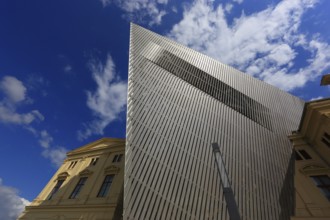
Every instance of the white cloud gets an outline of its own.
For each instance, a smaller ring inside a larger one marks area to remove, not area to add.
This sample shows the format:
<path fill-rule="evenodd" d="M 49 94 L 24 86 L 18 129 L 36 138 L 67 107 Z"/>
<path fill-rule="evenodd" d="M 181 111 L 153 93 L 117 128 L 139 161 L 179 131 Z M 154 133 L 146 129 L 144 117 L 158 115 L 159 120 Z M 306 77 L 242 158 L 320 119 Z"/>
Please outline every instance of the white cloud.
<path fill-rule="evenodd" d="M 40 133 L 40 136 L 39 143 L 42 147 L 46 149 L 49 148 L 53 140 L 53 139 L 46 130 L 42 130 Z"/>
<path fill-rule="evenodd" d="M 281 44 L 271 50 L 268 56 L 269 62 L 275 63 L 275 65 L 280 66 L 287 64 L 295 58 L 296 54 L 292 48 L 287 44 Z"/>
<path fill-rule="evenodd" d="M 53 143 L 53 137 L 45 130 L 39 131 L 29 126 L 28 130 L 32 132 L 38 139 L 38 141 L 40 145 L 43 149 L 42 154 L 43 157 L 50 159 L 51 163 L 56 167 L 59 167 L 62 163 L 65 158 L 66 158 L 66 154 L 68 150 L 64 147 L 56 146 Z"/>
<path fill-rule="evenodd" d="M 303 14 L 318 2 L 315 0 L 292 0 L 288 1 L 283 1 L 274 6 L 270 6 L 264 10 L 250 15 L 243 14 L 234 21 L 232 25 L 228 24 L 223 6 L 214 7 L 210 1 L 196 1 L 184 10 L 183 18 L 178 24 L 174 25 L 169 35 L 171 38 L 227 64 L 232 65 L 244 72 L 248 73 L 282 89 L 289 91 L 305 85 L 308 81 L 313 80 L 321 74 L 325 70 L 329 70 L 330 66 L 330 45 L 320 40 L 316 35 L 310 36 L 305 33 L 300 33 L 299 30 Z M 298 55 L 298 48 L 302 49 L 311 54 L 306 64 L 302 66 L 294 65 Z"/>
<path fill-rule="evenodd" d="M 16 113 L 15 110 L 6 106 L 1 103 L 0 104 L 0 122 L 7 123 L 23 125 L 27 125 L 36 120 L 43 120 L 44 118 L 41 113 L 37 110 L 32 110 L 31 112 L 27 113 Z"/>
<path fill-rule="evenodd" d="M 10 124 L 24 125 L 28 125 L 35 121 L 40 121 L 44 120 L 43 115 L 37 110 L 31 110 L 30 112 L 22 113 L 18 113 L 17 110 L 18 106 L 31 102 L 31 99 L 28 98 L 26 94 L 27 89 L 26 88 L 21 81 L 14 77 L 10 76 L 6 76 L 1 79 L 0 84 L 0 91 L 4 95 L 2 100 L 0 100 L 0 122 Z"/>
<path fill-rule="evenodd" d="M 233 7 L 233 4 L 227 3 L 224 8 L 227 13 L 230 13 Z"/>
<path fill-rule="evenodd" d="M 0 122 L 8 124 L 14 124 L 22 126 L 33 134 L 37 138 L 40 145 L 43 149 L 42 155 L 45 157 L 50 159 L 55 166 L 59 166 L 62 162 L 66 155 L 66 149 L 62 147 L 52 146 L 53 139 L 51 135 L 45 130 L 40 131 L 33 126 L 32 122 L 36 121 L 40 121 L 44 120 L 44 116 L 37 110 L 32 110 L 26 113 L 18 113 L 17 110 L 18 107 L 23 104 L 30 104 L 31 102 L 27 95 L 27 90 L 23 83 L 15 77 L 11 76 L 4 76 L 0 82 L 0 90 L 4 95 L 3 99 L 0 102 Z M 41 83 L 46 82 L 42 78 L 30 77 L 29 82 L 31 82 L 31 88 L 37 85 L 36 82 Z"/>
<path fill-rule="evenodd" d="M 147 23 L 144 21 L 148 21 L 150 26 L 155 24 L 159 25 L 162 21 L 162 17 L 167 13 L 164 9 L 168 2 L 168 0 L 100 0 L 103 6 L 105 7 L 113 3 L 117 5 L 120 8 L 127 13 L 127 17 L 131 20 L 140 23 Z"/>
<path fill-rule="evenodd" d="M 49 85 L 49 81 L 45 79 L 45 78 L 40 75 L 36 74 L 30 74 L 27 79 L 26 85 L 29 91 L 30 90 L 37 90 L 39 91 L 44 87 Z"/>
<path fill-rule="evenodd" d="M 10 102 L 19 102 L 24 100 L 26 96 L 26 88 L 21 81 L 20 81 L 14 77 L 10 76 L 4 76 L 0 83 L 0 88 L 6 95 Z"/>
<path fill-rule="evenodd" d="M 233 0 L 233 2 L 235 2 L 239 4 L 240 4 L 245 0 Z"/>
<path fill-rule="evenodd" d="M 176 7 L 174 6 L 172 6 L 171 10 L 173 11 L 171 12 L 178 13 L 178 11 Z"/>
<path fill-rule="evenodd" d="M 7 186 L 3 185 L 2 180 L 0 177 L 0 219 L 7 220 L 16 220 L 17 218 L 21 213 L 24 209 L 26 205 L 29 205 L 30 203 L 29 201 L 23 198 L 18 195 L 18 191 L 14 188 Z"/>
<path fill-rule="evenodd" d="M 64 68 L 64 72 L 69 73 L 71 72 L 72 68 L 72 66 L 70 65 L 66 65 Z"/>
<path fill-rule="evenodd" d="M 325 98 L 323 96 L 319 96 L 317 97 L 312 98 L 308 101 L 312 101 L 321 99 Z"/>
<path fill-rule="evenodd" d="M 49 158 L 51 160 L 52 164 L 56 166 L 57 167 L 61 166 L 61 165 L 66 157 L 67 149 L 66 149 L 62 147 L 55 147 L 51 148 L 48 148 L 43 151 L 42 154 L 45 158 Z"/>
<path fill-rule="evenodd" d="M 127 83 L 123 81 L 116 75 L 115 70 L 115 66 L 112 59 L 110 55 L 108 55 L 107 60 L 105 66 L 99 61 L 92 61 L 89 66 L 92 73 L 92 76 L 95 81 L 97 85 L 96 91 L 87 91 L 87 106 L 91 109 L 93 114 L 94 114 L 95 118 L 92 122 L 85 124 L 84 130 L 78 131 L 78 138 L 81 140 L 86 138 L 93 134 L 103 134 L 103 131 L 110 123 L 118 118 L 119 114 L 125 110 L 126 103 L 127 89 Z"/>
<path fill-rule="evenodd" d="M 48 96 L 47 95 L 47 91 L 45 89 L 45 87 L 49 86 L 49 81 L 47 80 L 43 77 L 37 74 L 30 74 L 27 79 L 26 84 L 28 90 L 31 91 L 36 91 L 44 97 Z"/>

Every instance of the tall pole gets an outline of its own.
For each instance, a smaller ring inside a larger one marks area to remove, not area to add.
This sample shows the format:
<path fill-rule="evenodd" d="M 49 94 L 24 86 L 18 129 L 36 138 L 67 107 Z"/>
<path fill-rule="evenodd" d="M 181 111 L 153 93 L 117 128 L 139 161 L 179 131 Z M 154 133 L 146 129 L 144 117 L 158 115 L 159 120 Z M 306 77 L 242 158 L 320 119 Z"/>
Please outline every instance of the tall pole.
<path fill-rule="evenodd" d="M 239 209 L 238 211 L 237 203 L 236 203 L 232 188 L 231 187 L 227 172 L 225 168 L 225 164 L 224 164 L 220 150 L 218 143 L 212 143 L 213 152 L 215 157 L 215 159 L 220 177 L 221 179 L 223 190 L 224 195 L 227 206 L 228 212 L 229 212 L 230 220 L 240 220 Z"/>

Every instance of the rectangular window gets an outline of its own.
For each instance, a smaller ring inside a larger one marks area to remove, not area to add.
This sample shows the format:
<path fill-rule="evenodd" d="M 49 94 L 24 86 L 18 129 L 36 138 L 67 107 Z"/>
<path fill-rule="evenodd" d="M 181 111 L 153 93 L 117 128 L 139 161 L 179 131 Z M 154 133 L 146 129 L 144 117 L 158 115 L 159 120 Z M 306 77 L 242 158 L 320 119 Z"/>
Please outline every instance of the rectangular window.
<path fill-rule="evenodd" d="M 330 140 L 330 135 L 326 132 L 324 132 L 324 137 Z"/>
<path fill-rule="evenodd" d="M 120 162 L 123 156 L 123 154 L 120 154 L 118 157 L 117 163 L 118 162 Z"/>
<path fill-rule="evenodd" d="M 302 158 L 298 152 L 294 151 L 296 161 L 297 160 L 302 160 Z"/>
<path fill-rule="evenodd" d="M 329 176 L 325 175 L 321 175 L 319 176 L 311 176 L 311 177 L 316 185 L 328 200 L 330 201 L 330 180 Z"/>
<path fill-rule="evenodd" d="M 85 183 L 87 179 L 87 177 L 81 177 L 79 181 L 71 194 L 69 198 L 72 199 L 78 198 L 77 197 Z"/>
<path fill-rule="evenodd" d="M 65 181 L 63 178 L 62 180 L 58 180 L 56 184 L 50 193 L 48 197 L 48 200 L 52 199 L 52 198 L 60 188 L 64 181 Z"/>
<path fill-rule="evenodd" d="M 115 155 L 113 161 L 111 162 L 120 162 L 123 156 L 123 154 L 118 154 L 120 155 Z"/>
<path fill-rule="evenodd" d="M 73 169 L 77 163 L 77 161 L 72 161 L 69 166 L 69 169 Z"/>
<path fill-rule="evenodd" d="M 252 99 L 243 93 L 231 87 L 225 83 L 218 79 L 212 76 L 183 59 L 168 51 L 164 49 L 159 47 L 158 45 L 153 45 L 159 48 L 156 53 L 152 52 L 148 55 L 146 54 L 145 58 L 149 61 L 157 65 L 172 74 L 180 78 L 188 83 L 192 85 L 216 99 L 236 111 L 246 116 L 260 125 L 267 128 L 267 129 L 272 130 L 271 122 L 270 117 L 270 109 L 258 102 Z M 239 100 L 240 99 L 248 99 L 252 106 L 246 105 L 246 103 Z M 213 92 L 208 92 L 211 86 L 213 88 Z M 231 95 L 225 95 L 229 89 Z M 223 94 L 223 96 L 219 96 L 219 94 Z"/>
<path fill-rule="evenodd" d="M 299 150 L 300 155 L 306 160 L 311 159 L 312 159 L 310 155 L 304 150 Z"/>
<path fill-rule="evenodd" d="M 114 176 L 115 175 L 107 175 L 104 180 L 102 185 L 97 196 L 98 197 L 106 197 L 107 195 L 113 180 Z"/>
<path fill-rule="evenodd" d="M 90 161 L 90 166 L 95 166 L 99 158 L 92 158 L 91 163 Z"/>
<path fill-rule="evenodd" d="M 328 146 L 329 148 L 330 146 L 330 135 L 326 132 L 324 132 L 324 134 L 322 138 L 322 142 Z"/>
<path fill-rule="evenodd" d="M 322 142 L 328 146 L 329 148 L 330 146 L 330 142 L 326 141 L 328 140 L 324 138 L 322 138 Z"/>

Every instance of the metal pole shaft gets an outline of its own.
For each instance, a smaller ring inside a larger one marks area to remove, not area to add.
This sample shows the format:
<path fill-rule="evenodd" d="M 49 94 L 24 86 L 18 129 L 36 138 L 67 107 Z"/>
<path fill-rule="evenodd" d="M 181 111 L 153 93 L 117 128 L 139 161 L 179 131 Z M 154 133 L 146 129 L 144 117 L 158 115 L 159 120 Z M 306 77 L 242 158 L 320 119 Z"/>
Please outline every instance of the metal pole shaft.
<path fill-rule="evenodd" d="M 218 143 L 212 143 L 213 152 L 215 156 L 215 160 L 217 165 L 218 170 L 221 180 L 223 188 L 223 191 L 229 214 L 230 218 L 230 220 L 240 220 L 239 210 L 238 209 L 233 192 L 232 188 L 231 188 L 229 179 L 225 167 L 219 147 Z"/>

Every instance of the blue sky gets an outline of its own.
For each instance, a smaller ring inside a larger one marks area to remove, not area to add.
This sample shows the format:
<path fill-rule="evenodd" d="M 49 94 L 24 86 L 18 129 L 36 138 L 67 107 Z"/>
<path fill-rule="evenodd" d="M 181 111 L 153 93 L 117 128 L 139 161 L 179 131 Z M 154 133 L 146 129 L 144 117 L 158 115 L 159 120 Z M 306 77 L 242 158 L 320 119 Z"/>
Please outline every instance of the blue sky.
<path fill-rule="evenodd" d="M 22 210 L 23 206 L 34 199 L 56 170 L 68 151 L 105 136 L 110 137 L 125 137 L 125 120 L 129 39 L 129 22 L 134 22 L 179 42 L 293 94 L 307 101 L 312 99 L 329 97 L 330 89 L 319 85 L 322 74 L 330 73 L 330 19 L 330 0 L 290 0 L 286 1 L 268 0 L 186 1 L 160 0 L 72 0 L 42 1 L 5 0 L 0 2 L 0 183 L 0 219 L 14 219 Z"/>

